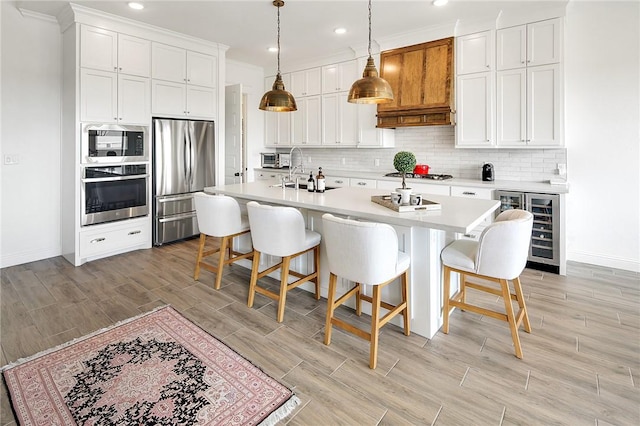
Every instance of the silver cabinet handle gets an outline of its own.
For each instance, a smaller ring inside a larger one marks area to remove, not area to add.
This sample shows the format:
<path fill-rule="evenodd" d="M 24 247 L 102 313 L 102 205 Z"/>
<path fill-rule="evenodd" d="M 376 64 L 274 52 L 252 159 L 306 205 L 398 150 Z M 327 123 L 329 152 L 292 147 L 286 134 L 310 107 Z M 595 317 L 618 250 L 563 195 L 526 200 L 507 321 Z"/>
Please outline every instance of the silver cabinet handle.
<path fill-rule="evenodd" d="M 134 230 L 136 231 L 131 231 L 127 234 L 130 235 L 134 235 L 139 234 L 142 232 L 139 230 Z"/>
<path fill-rule="evenodd" d="M 336 180 L 333 182 L 340 184 L 344 183 L 344 181 L 342 180 Z"/>
<path fill-rule="evenodd" d="M 358 182 L 357 185 L 365 186 L 368 184 L 365 182 Z"/>
<path fill-rule="evenodd" d="M 477 194 L 474 192 L 468 191 L 464 191 L 463 194 L 466 195 L 471 195 L 475 196 Z"/>
<path fill-rule="evenodd" d="M 100 238 L 96 238 L 90 241 L 91 244 L 98 243 L 105 241 L 107 239 L 104 237 L 98 237 Z"/>

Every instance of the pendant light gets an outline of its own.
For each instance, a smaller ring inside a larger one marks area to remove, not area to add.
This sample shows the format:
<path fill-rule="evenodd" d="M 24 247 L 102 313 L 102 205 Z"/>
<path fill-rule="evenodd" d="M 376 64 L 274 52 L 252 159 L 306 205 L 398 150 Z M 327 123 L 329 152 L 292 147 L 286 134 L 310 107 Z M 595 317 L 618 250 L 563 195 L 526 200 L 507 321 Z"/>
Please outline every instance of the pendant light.
<path fill-rule="evenodd" d="M 388 82 L 378 76 L 378 72 L 371 54 L 371 0 L 369 0 L 369 15 L 368 54 L 369 54 L 366 65 L 363 72 L 363 78 L 354 82 L 349 92 L 348 98 L 348 102 L 352 103 L 375 104 L 393 102 L 393 92 Z"/>
<path fill-rule="evenodd" d="M 280 71 L 280 7 L 284 6 L 284 0 L 274 0 L 273 5 L 277 7 L 278 11 L 277 16 L 277 74 L 271 91 L 266 92 L 262 97 L 259 108 L 261 110 L 279 112 L 289 112 L 298 110 L 294 97 L 290 92 L 286 91 L 283 82 Z"/>

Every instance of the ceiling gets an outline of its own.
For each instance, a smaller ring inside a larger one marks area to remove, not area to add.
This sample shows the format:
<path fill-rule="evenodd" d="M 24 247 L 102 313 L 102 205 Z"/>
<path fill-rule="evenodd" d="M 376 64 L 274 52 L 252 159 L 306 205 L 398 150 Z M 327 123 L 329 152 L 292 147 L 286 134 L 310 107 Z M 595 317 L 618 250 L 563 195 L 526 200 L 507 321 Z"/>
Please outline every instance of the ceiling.
<path fill-rule="evenodd" d="M 275 69 L 276 58 L 274 53 L 268 53 L 267 48 L 276 44 L 276 9 L 270 0 L 167 1 L 161 0 L 138 0 L 146 6 L 143 10 L 133 10 L 127 6 L 127 0 L 107 1 L 74 1 L 76 4 L 229 46 L 227 58 L 270 69 Z M 302 62 L 354 52 L 366 52 L 368 32 L 368 8 L 366 0 L 285 0 L 285 6 L 280 9 L 281 19 L 281 61 L 284 69 L 287 62 Z M 374 41 L 413 32 L 418 29 L 445 25 L 453 28 L 455 24 L 497 19 L 501 13 L 511 13 L 526 14 L 550 6 L 566 5 L 567 0 L 508 0 L 496 1 L 474 0 L 451 0 L 443 7 L 435 7 L 430 0 L 374 0 L 372 6 L 372 37 Z M 16 1 L 17 7 L 55 16 L 69 3 L 65 1 Z M 347 34 L 337 35 L 332 31 L 339 26 L 347 29 Z"/>

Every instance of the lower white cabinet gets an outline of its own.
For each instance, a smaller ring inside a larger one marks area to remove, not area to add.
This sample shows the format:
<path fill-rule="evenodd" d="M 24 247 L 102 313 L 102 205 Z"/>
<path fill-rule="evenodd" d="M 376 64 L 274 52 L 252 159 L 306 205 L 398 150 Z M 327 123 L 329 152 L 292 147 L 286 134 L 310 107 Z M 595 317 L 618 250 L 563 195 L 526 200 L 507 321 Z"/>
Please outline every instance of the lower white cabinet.
<path fill-rule="evenodd" d="M 151 229 L 149 216 L 137 219 L 132 219 L 124 221 L 88 227 L 80 231 L 79 242 L 80 258 L 86 260 L 91 260 L 144 247 L 150 247 L 151 239 Z"/>
<path fill-rule="evenodd" d="M 178 83 L 160 80 L 152 80 L 152 114 L 179 116 L 198 118 L 215 118 L 217 110 L 217 98 L 216 89 L 207 87 L 182 84 Z"/>
<path fill-rule="evenodd" d="M 424 195 L 426 194 L 445 195 L 450 195 L 450 185 L 422 183 L 411 182 L 406 182 L 407 188 L 411 188 L 412 192 Z M 397 181 L 383 180 L 377 180 L 377 189 L 386 189 L 390 191 L 394 191 L 398 188 L 402 188 L 402 182 L 400 177 Z"/>
<path fill-rule="evenodd" d="M 325 186 L 328 187 L 345 187 L 350 186 L 350 178 L 346 177 L 334 176 L 325 176 Z"/>
<path fill-rule="evenodd" d="M 377 188 L 377 181 L 374 179 L 351 178 L 350 178 L 350 186 L 352 187 L 367 188 L 373 188 L 373 189 Z"/>

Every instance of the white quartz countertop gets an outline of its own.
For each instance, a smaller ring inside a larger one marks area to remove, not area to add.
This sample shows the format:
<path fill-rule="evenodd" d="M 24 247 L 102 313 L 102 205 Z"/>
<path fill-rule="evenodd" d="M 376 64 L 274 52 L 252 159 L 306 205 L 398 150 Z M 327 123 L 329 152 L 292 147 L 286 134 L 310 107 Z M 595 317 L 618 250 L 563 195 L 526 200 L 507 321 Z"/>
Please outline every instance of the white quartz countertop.
<path fill-rule="evenodd" d="M 416 226 L 460 233 L 468 233 L 496 210 L 500 203 L 496 200 L 488 200 L 446 196 L 430 195 L 426 198 L 442 205 L 442 210 L 409 212 L 397 212 L 370 201 L 372 195 L 386 195 L 387 191 L 383 190 L 347 187 L 333 189 L 322 193 L 314 193 L 290 188 L 274 187 L 272 181 L 257 181 L 249 183 L 205 187 L 205 192 L 225 194 L 236 198 L 274 204 L 285 205 L 330 213 L 403 226 Z"/>
<path fill-rule="evenodd" d="M 553 194 L 563 194 L 569 192 L 569 184 L 559 185 L 554 185 L 547 182 L 516 181 L 512 180 L 499 180 L 491 182 L 486 182 L 479 179 L 463 179 L 455 178 L 440 181 L 428 179 L 405 179 L 408 185 L 412 182 L 433 184 L 437 185 L 460 186 L 466 186 L 499 190 Z M 386 172 L 363 172 L 343 170 L 325 170 L 323 167 L 323 174 L 327 177 L 336 177 L 334 176 L 394 181 L 400 182 L 401 178 L 384 176 Z M 289 169 L 281 169 L 257 168 L 257 170 L 268 172 L 287 174 Z M 305 169 L 306 173 L 296 173 L 296 175 L 301 175 L 308 176 L 310 170 Z M 314 169 L 314 175 L 318 171 Z"/>

